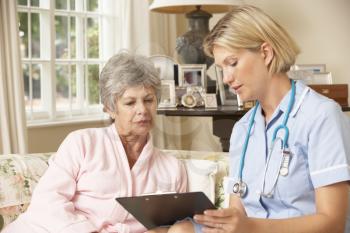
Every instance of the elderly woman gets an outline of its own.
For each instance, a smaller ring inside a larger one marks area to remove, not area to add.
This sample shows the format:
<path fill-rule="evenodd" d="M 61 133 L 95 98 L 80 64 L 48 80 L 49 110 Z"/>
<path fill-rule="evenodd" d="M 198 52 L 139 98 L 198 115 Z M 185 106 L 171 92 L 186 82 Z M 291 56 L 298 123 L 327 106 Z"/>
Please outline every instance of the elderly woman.
<path fill-rule="evenodd" d="M 150 131 L 153 127 L 160 87 L 160 80 L 156 70 L 151 62 L 145 57 L 133 55 L 123 52 L 112 57 L 103 68 L 100 78 L 100 92 L 103 105 L 105 110 L 115 122 L 106 128 L 94 128 L 78 130 L 68 135 L 55 155 L 50 161 L 50 166 L 39 182 L 33 194 L 31 203 L 27 211 L 5 229 L 3 233 L 33 232 L 40 233 L 54 232 L 71 233 L 107 232 L 130 233 L 144 232 L 147 230 L 115 201 L 115 197 L 134 196 L 160 191 L 169 192 L 185 192 L 187 187 L 187 179 L 186 172 L 182 164 L 173 157 L 165 155 L 153 146 Z"/>

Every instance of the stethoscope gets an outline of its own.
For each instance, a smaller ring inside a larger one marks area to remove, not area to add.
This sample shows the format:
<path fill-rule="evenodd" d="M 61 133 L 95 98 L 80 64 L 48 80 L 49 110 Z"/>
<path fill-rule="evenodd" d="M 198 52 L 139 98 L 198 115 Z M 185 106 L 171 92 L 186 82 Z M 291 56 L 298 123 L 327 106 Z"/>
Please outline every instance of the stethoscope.
<path fill-rule="evenodd" d="M 290 113 L 295 101 L 295 82 L 291 80 L 291 85 L 292 85 L 290 97 L 287 110 L 283 120 L 282 124 L 276 127 L 273 133 L 272 141 L 265 166 L 263 180 L 260 195 L 266 197 L 270 198 L 273 196 L 273 192 L 276 186 L 279 175 L 287 176 L 289 172 L 289 164 L 291 155 L 288 144 L 289 132 L 287 125 L 288 120 Z M 240 197 L 244 197 L 247 193 L 247 184 L 242 180 L 245 158 L 250 136 L 251 130 L 254 123 L 256 112 L 259 106 L 259 102 L 258 101 L 253 110 L 252 114 L 250 118 L 249 125 L 242 151 L 239 168 L 238 181 L 234 183 L 232 192 Z M 267 192 L 265 189 L 265 183 L 267 171 L 274 147 L 280 140 L 282 148 L 282 159 L 279 167 L 279 171 L 275 176 L 271 190 Z M 284 130 L 284 138 L 277 138 L 277 134 L 280 130 Z"/>

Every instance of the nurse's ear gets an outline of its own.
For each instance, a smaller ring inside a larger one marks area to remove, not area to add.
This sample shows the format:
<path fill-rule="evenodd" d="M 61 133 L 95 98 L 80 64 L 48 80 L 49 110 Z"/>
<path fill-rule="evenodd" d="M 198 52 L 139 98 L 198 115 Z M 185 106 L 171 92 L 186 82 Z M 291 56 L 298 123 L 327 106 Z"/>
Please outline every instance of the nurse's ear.
<path fill-rule="evenodd" d="M 260 52 L 264 60 L 265 65 L 268 66 L 269 66 L 274 56 L 274 52 L 272 47 L 268 43 L 264 42 L 261 46 L 260 48 Z"/>

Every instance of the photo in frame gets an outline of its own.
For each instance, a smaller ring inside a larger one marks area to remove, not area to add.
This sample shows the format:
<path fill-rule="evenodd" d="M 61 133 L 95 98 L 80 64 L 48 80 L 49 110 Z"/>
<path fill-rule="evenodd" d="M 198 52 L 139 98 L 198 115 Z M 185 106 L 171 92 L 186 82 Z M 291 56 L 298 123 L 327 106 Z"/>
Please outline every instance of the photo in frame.
<path fill-rule="evenodd" d="M 172 108 L 176 107 L 176 101 L 175 88 L 175 84 L 174 80 L 161 80 L 161 94 L 158 106 L 158 108 Z"/>
<path fill-rule="evenodd" d="M 223 74 L 222 70 L 217 67 L 215 67 L 216 73 L 216 77 L 219 93 L 220 97 L 221 105 L 236 106 L 238 106 L 238 96 L 231 91 L 228 85 L 224 85 L 223 80 Z"/>
<path fill-rule="evenodd" d="M 206 65 L 204 64 L 187 64 L 185 65 L 178 65 L 178 78 L 179 86 L 182 87 L 200 86 L 206 89 L 207 85 L 206 78 Z"/>

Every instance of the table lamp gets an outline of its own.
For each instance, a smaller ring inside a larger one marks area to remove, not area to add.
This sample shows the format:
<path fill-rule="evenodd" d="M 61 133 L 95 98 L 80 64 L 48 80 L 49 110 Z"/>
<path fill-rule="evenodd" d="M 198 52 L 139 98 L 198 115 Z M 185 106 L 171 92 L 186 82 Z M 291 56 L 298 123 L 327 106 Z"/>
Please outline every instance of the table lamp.
<path fill-rule="evenodd" d="M 153 0 L 149 8 L 152 11 L 163 13 L 186 13 L 186 17 L 189 21 L 189 31 L 176 39 L 176 50 L 181 63 L 188 64 L 206 64 L 208 68 L 213 63 L 213 59 L 206 56 L 203 50 L 203 46 L 202 45 L 204 37 L 209 33 L 209 20 L 212 16 L 211 13 L 223 13 L 229 11 L 233 5 L 241 4 L 243 0 Z"/>

